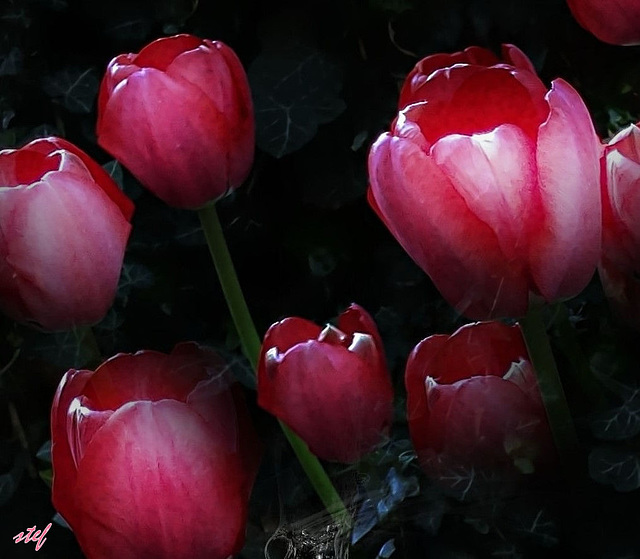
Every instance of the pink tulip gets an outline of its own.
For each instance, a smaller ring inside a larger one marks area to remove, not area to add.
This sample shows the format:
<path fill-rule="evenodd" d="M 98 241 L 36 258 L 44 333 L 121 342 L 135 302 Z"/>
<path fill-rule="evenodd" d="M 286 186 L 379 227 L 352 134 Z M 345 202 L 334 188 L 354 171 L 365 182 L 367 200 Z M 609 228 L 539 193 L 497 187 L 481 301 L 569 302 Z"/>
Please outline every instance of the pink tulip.
<path fill-rule="evenodd" d="M 636 125 L 631 125 L 616 135 L 606 146 L 603 164 L 603 248 L 599 271 L 605 291 L 616 313 L 628 323 L 640 330 L 640 128 Z"/>
<path fill-rule="evenodd" d="M 28 323 L 41 329 L 55 331 L 95 323 L 104 317 L 114 298 L 129 234 L 133 205 L 103 169 L 82 151 L 65 140 L 51 137 L 36 140 L 18 150 L 0 151 L 0 290 L 0 309 L 16 321 Z"/>
<path fill-rule="evenodd" d="M 580 25 L 602 41 L 617 45 L 640 45 L 640 3 L 636 0 L 567 0 L 570 10 Z"/>
<path fill-rule="evenodd" d="M 254 115 L 247 77 L 239 60 L 231 49 L 219 41 L 202 40 L 191 35 L 178 35 L 153 41 L 137 54 L 122 54 L 111 61 L 101 85 L 98 102 L 97 136 L 99 144 L 127 167 L 140 182 L 169 205 L 186 208 L 198 208 L 242 184 L 251 169 L 254 151 Z"/>
<path fill-rule="evenodd" d="M 329 325 L 323 329 L 311 322 L 300 318 L 288 318 L 271 326 L 264 337 L 258 372 L 258 404 L 283 421 L 308 444 L 312 452 L 322 459 L 347 463 L 355 462 L 381 442 L 382 436 L 387 433 L 392 420 L 393 391 L 384 358 L 382 343 L 373 319 L 358 305 L 352 304 L 339 318 L 337 328 Z"/>
<path fill-rule="evenodd" d="M 495 474 L 507 475 L 519 472 L 529 473 L 553 459 L 553 444 L 535 375 L 519 327 L 495 322 L 466 324 L 452 335 L 434 335 L 419 343 L 408 359 L 405 380 L 407 391 L 407 414 L 411 438 L 420 463 L 427 474 L 441 483 L 451 486 L 456 478 L 464 488 L 468 482 Z"/>
<path fill-rule="evenodd" d="M 152 351 L 116 355 L 94 370 L 70 370 L 62 379 L 55 396 L 51 412 L 54 506 L 69 524 L 88 559 L 225 559 L 240 550 L 243 544 L 249 496 L 259 463 L 260 449 L 240 390 L 226 377 L 224 364 L 216 354 L 193 343 L 182 343 L 168 355 Z"/>
<path fill-rule="evenodd" d="M 435 55 L 420 61 L 403 86 L 400 103 L 403 107 L 389 131 L 379 136 L 369 154 L 369 202 L 405 250 L 431 278 L 446 300 L 463 314 L 473 319 L 526 314 L 531 295 L 550 301 L 574 296 L 586 286 L 595 271 L 600 252 L 601 216 L 599 185 L 599 159 L 601 148 L 586 107 L 574 89 L 561 79 L 555 80 L 549 92 L 533 71 L 531 63 L 519 49 L 508 45 L 503 48 L 504 62 L 499 62 L 490 52 L 474 47 L 452 55 Z"/>

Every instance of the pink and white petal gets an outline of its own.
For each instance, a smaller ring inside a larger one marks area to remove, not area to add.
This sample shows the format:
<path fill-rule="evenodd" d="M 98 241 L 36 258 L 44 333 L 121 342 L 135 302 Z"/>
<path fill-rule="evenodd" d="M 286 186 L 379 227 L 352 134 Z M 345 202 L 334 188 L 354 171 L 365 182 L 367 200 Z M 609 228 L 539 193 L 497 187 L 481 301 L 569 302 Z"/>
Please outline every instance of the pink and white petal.
<path fill-rule="evenodd" d="M 191 559 L 195 557 L 225 558 L 239 550 L 243 537 L 247 511 L 246 503 L 239 489 L 243 484 L 243 474 L 237 462 L 217 452 L 205 422 L 184 404 L 170 400 L 157 402 L 139 402 L 127 404 L 114 413 L 88 445 L 79 467 L 76 492 L 83 497 L 77 503 L 78 516 L 71 525 L 78 537 L 85 554 L 93 559 L 135 559 L 152 556 L 156 559 Z"/>
<path fill-rule="evenodd" d="M 525 271 L 515 263 L 506 261 L 494 232 L 472 212 L 444 173 L 416 142 L 383 134 L 372 147 L 369 157 L 370 191 L 388 228 L 412 258 L 431 278 L 446 300 L 460 312 L 471 318 L 483 318 L 524 314 L 528 305 L 528 282 Z"/>
<path fill-rule="evenodd" d="M 50 172 L 42 182 L 32 184 L 29 188 L 4 192 L 2 208 L 2 236 L 7 239 L 6 264 L 14 270 L 13 278 L 29 316 L 25 316 L 24 320 L 34 320 L 43 328 L 49 330 L 67 329 L 77 324 L 91 324 L 101 319 L 111 305 L 120 273 L 124 251 L 131 227 L 118 208 L 102 190 L 73 174 L 61 172 Z"/>
<path fill-rule="evenodd" d="M 559 79 L 554 81 L 547 97 L 550 109 L 549 119 L 540 127 L 537 150 L 540 200 L 544 215 L 537 227 L 538 234 L 532 242 L 530 255 L 532 276 L 541 295 L 548 301 L 574 296 L 582 290 L 591 279 L 600 256 L 601 240 L 600 159 L 602 149 L 586 107 L 577 92 L 563 80 Z"/>
<path fill-rule="evenodd" d="M 469 136 L 456 134 L 447 136 L 436 142 L 431 151 L 434 162 L 439 166 L 472 212 L 495 232 L 501 250 L 507 259 L 525 265 L 531 227 L 536 225 L 540 219 L 532 203 L 537 185 L 534 144 L 517 126 L 507 124 L 499 126 L 491 132 Z"/>
<path fill-rule="evenodd" d="M 195 208 L 224 194 L 228 187 L 229 166 L 226 137 L 217 131 L 227 129 L 225 117 L 213 108 L 209 99 L 196 87 L 183 80 L 177 82 L 162 72 L 152 68 L 145 68 L 131 75 L 115 89 L 105 107 L 103 118 L 97 132 L 99 144 L 127 167 L 142 184 L 167 203 L 176 207 Z M 140 142 L 141 135 L 148 141 Z M 179 110 L 175 109 L 179 100 Z"/>
<path fill-rule="evenodd" d="M 76 515 L 75 503 L 76 463 L 72 453 L 67 431 L 67 415 L 72 401 L 81 394 L 86 383 L 94 372 L 89 370 L 75 370 L 71 369 L 62 378 L 55 393 L 51 410 L 51 436 L 52 444 L 51 449 L 53 466 L 52 497 L 54 506 L 67 522 L 74 522 Z"/>

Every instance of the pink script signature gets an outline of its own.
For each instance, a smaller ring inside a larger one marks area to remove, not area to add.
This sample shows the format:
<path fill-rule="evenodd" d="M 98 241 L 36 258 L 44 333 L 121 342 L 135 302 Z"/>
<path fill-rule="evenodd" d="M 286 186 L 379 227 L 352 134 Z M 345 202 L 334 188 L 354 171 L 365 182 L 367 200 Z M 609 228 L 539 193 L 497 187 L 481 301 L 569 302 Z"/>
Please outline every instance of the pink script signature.
<path fill-rule="evenodd" d="M 36 542 L 35 550 L 38 551 L 42 546 L 46 540 L 44 537 L 51 527 L 53 523 L 49 523 L 43 530 L 36 530 L 36 526 L 31 527 L 26 529 L 26 535 L 23 531 L 13 537 L 14 543 L 18 543 L 22 541 L 25 543 Z"/>

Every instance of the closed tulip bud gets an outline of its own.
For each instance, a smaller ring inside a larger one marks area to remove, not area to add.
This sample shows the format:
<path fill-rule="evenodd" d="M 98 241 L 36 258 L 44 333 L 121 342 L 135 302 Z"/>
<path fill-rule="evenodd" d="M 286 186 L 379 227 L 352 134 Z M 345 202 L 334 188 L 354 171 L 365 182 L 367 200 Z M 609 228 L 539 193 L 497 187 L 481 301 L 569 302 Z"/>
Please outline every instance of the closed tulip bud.
<path fill-rule="evenodd" d="M 412 442 L 423 470 L 440 484 L 463 492 L 476 482 L 498 475 L 501 479 L 521 473 L 530 473 L 554 459 L 553 443 L 536 379 L 519 327 L 495 322 L 467 324 L 451 335 L 433 335 L 418 344 L 408 359 L 405 380 L 407 392 L 407 415 Z"/>
<path fill-rule="evenodd" d="M 473 48 L 451 55 L 434 55 L 421 61 L 407 79 L 400 96 L 401 109 L 390 131 L 380 136 L 369 153 L 369 202 L 412 259 L 428 274 L 445 299 L 461 313 L 473 319 L 525 315 L 531 295 L 549 302 L 574 296 L 586 286 L 595 271 L 600 252 L 601 214 L 599 179 L 600 144 L 585 105 L 574 89 L 561 79 L 555 80 L 549 91 L 539 79 L 527 57 L 514 46 L 504 46 L 504 63 L 485 49 Z"/>
<path fill-rule="evenodd" d="M 355 462 L 381 442 L 392 421 L 393 390 L 385 362 L 382 343 L 373 319 L 360 306 L 353 304 L 339 317 L 337 327 L 329 326 L 322 328 L 311 322 L 300 318 L 288 318 L 271 326 L 264 337 L 258 371 L 258 404 L 283 421 L 309 445 L 311 451 L 322 459 L 347 463 Z"/>
<path fill-rule="evenodd" d="M 241 185 L 250 171 L 254 152 L 254 117 L 247 77 L 235 53 L 223 43 L 183 34 L 153 41 L 137 54 L 124 54 L 116 57 L 109 64 L 99 91 L 97 129 L 98 143 L 128 168 L 141 183 L 169 205 L 184 208 L 198 208 Z"/>
<path fill-rule="evenodd" d="M 65 330 L 98 322 L 105 316 L 114 298 L 130 231 L 133 205 L 103 169 L 86 154 L 65 140 L 52 137 L 36 140 L 17 150 L 0 151 L 0 303 L 0 309 L 15 320 L 49 331 Z"/>
<path fill-rule="evenodd" d="M 640 3 L 636 0 L 567 0 L 571 12 L 580 25 L 602 41 L 616 45 L 640 45 Z"/>
<path fill-rule="evenodd" d="M 605 292 L 617 315 L 628 323 L 640 330 L 640 128 L 636 125 L 631 125 L 614 136 L 605 148 L 605 156 L 603 160 L 603 246 L 599 272 Z"/>
<path fill-rule="evenodd" d="M 154 558 L 159 559 L 226 559 L 241 549 L 244 539 L 249 495 L 257 470 L 261 451 L 239 387 L 231 383 L 224 372 L 227 367 L 216 354 L 193 343 L 182 343 L 168 355 L 152 351 L 118 355 L 106 361 L 95 370 L 70 370 L 63 378 L 56 393 L 51 411 L 53 478 L 53 505 L 69 524 L 88 559 Z"/>

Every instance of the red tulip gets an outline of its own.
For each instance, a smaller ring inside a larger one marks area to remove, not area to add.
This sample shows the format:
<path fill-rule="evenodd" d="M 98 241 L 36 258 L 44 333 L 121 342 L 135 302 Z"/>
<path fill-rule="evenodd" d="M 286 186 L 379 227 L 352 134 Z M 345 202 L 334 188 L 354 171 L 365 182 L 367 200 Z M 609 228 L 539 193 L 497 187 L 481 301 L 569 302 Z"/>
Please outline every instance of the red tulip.
<path fill-rule="evenodd" d="M 258 371 L 258 404 L 283 421 L 308 444 L 312 452 L 322 459 L 347 463 L 355 462 L 379 443 L 391 424 L 393 392 L 383 353 L 383 346 L 374 322 L 368 313 L 353 303 L 339 318 L 337 327 L 328 325 L 323 329 L 311 322 L 300 318 L 288 318 L 271 326 L 264 337 Z"/>
<path fill-rule="evenodd" d="M 71 369 L 63 378 L 54 397 L 52 413 L 53 505 L 70 525 L 88 559 L 136 559 L 150 557 L 157 559 L 224 559 L 239 551 L 243 544 L 249 495 L 259 462 L 259 446 L 240 390 L 232 386 L 224 373 L 225 365 L 216 354 L 193 343 L 184 343 L 176 346 L 170 355 L 149 351 L 114 356 L 94 371 Z"/>
<path fill-rule="evenodd" d="M 629 323 L 640 330 L 640 127 L 632 125 L 616 135 L 605 148 L 605 158 L 603 158 L 603 248 L 599 271 L 605 291 L 617 314 Z"/>
<path fill-rule="evenodd" d="M 82 151 L 65 140 L 51 137 L 36 140 L 18 150 L 4 150 L 0 152 L 0 293 L 0 309 L 15 320 L 31 324 L 45 330 L 64 330 L 80 325 L 92 324 L 102 319 L 113 301 L 122 265 L 125 248 L 131 227 L 129 222 L 133 212 L 133 205 L 101 167 Z"/>
<path fill-rule="evenodd" d="M 137 54 L 123 54 L 113 59 L 108 67 L 99 92 L 97 132 L 99 144 L 127 167 L 140 182 L 169 205 L 185 208 L 198 208 L 242 184 L 251 169 L 254 150 L 254 121 L 251 97 L 246 75 L 240 62 L 232 50 L 219 41 L 202 40 L 189 34 L 155 40 Z"/>
<path fill-rule="evenodd" d="M 457 478 L 465 488 L 471 477 L 478 474 L 529 472 L 538 465 L 546 463 L 553 455 L 553 444 L 537 383 L 519 327 L 495 322 L 466 324 L 452 335 L 434 335 L 420 342 L 409 357 L 406 370 L 407 414 L 411 438 L 420 463 L 427 474 L 444 483 L 452 483 Z"/>
<path fill-rule="evenodd" d="M 636 0 L 567 0 L 570 9 L 579 24 L 602 41 L 617 45 L 635 45 L 640 44 L 640 3 Z"/>
<path fill-rule="evenodd" d="M 407 79 L 400 98 L 401 105 L 409 104 L 397 116 L 390 132 L 380 135 L 369 153 L 369 202 L 410 256 L 424 269 L 448 302 L 470 318 L 524 315 L 531 293 L 549 301 L 573 296 L 584 288 L 594 273 L 600 250 L 601 213 L 599 187 L 599 159 L 601 148 L 586 107 L 577 93 L 564 80 L 555 80 L 549 92 L 538 78 L 524 54 L 513 46 L 505 46 L 502 64 L 484 49 L 473 48 L 453 55 L 434 55 L 421 61 Z"/>

